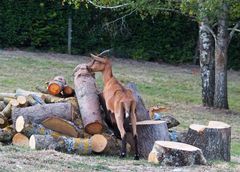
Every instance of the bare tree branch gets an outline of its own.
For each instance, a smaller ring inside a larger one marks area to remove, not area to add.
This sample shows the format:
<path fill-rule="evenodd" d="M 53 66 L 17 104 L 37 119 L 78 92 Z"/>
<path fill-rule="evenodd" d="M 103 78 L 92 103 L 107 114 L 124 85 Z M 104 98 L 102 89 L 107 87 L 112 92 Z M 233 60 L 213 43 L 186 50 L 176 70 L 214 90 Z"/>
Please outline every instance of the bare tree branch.
<path fill-rule="evenodd" d="M 120 4 L 122 5 L 110 6 L 105 6 L 99 5 L 95 3 L 91 0 L 88 0 L 86 1 L 98 8 L 105 9 L 113 9 L 122 8 L 127 6 L 131 4 L 130 3 Z"/>
<path fill-rule="evenodd" d="M 240 21 L 238 21 L 234 27 L 229 29 L 230 30 L 231 30 L 230 34 L 229 35 L 229 44 L 235 32 L 236 31 L 240 31 L 240 30 L 236 29 L 240 26 Z"/>

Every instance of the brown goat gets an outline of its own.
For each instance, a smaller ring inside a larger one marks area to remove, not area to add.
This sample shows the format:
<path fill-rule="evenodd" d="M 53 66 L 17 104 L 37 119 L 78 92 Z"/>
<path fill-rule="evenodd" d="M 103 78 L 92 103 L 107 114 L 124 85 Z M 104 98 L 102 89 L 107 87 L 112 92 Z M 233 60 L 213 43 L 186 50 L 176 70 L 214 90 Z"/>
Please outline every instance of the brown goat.
<path fill-rule="evenodd" d="M 110 60 L 107 58 L 103 58 L 90 54 L 93 58 L 93 60 L 87 65 L 87 69 L 91 72 L 102 72 L 104 85 L 103 96 L 106 102 L 106 106 L 110 113 L 111 123 L 116 124 L 120 132 L 122 141 L 122 145 L 120 157 L 122 158 L 125 157 L 126 153 L 126 132 L 124 126 L 124 122 L 127 121 L 126 119 L 130 117 L 132 127 L 132 131 L 135 144 L 135 155 L 134 159 L 138 160 L 139 159 L 137 139 L 136 122 L 136 102 L 134 98 L 131 90 L 124 88 L 118 80 L 113 76 L 112 71 L 112 66 Z"/>

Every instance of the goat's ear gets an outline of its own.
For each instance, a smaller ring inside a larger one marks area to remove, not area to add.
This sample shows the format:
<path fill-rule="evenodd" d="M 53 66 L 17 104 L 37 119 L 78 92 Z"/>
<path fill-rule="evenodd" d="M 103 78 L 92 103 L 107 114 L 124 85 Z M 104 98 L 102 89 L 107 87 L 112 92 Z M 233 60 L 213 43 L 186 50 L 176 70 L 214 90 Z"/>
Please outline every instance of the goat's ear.
<path fill-rule="evenodd" d="M 106 59 L 102 58 L 92 54 L 89 55 L 93 58 L 93 59 L 102 63 L 106 63 Z"/>

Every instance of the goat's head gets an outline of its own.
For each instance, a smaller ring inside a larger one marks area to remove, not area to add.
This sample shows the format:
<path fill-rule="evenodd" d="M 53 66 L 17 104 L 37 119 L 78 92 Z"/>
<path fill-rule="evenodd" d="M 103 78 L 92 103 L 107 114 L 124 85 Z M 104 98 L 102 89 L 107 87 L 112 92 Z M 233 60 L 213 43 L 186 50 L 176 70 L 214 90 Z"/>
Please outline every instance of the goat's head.
<path fill-rule="evenodd" d="M 97 72 L 101 71 L 100 72 L 104 71 L 104 70 L 106 66 L 109 62 L 110 61 L 106 58 L 102 58 L 96 55 L 90 54 L 92 58 L 93 58 L 91 62 L 87 64 L 87 67 L 88 71 L 93 72 Z"/>

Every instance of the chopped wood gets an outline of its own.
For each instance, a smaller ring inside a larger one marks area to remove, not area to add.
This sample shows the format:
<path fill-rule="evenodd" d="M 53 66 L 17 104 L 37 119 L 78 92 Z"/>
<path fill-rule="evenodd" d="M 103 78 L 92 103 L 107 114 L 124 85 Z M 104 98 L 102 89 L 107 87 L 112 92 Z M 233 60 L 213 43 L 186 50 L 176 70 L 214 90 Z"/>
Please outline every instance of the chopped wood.
<path fill-rule="evenodd" d="M 30 94 L 30 95 L 37 103 L 42 105 L 45 104 L 46 104 L 42 98 L 34 94 Z M 44 96 L 44 95 L 43 94 L 43 96 Z"/>
<path fill-rule="evenodd" d="M 66 97 L 74 96 L 74 89 L 71 87 L 67 85 L 65 85 L 63 89 L 63 95 Z"/>
<path fill-rule="evenodd" d="M 63 83 L 59 81 L 55 80 L 53 80 L 49 82 L 48 85 L 47 89 L 48 89 L 49 94 L 54 95 L 59 95 L 60 94 L 64 87 Z"/>
<path fill-rule="evenodd" d="M 2 111 L 6 106 L 7 105 L 3 102 L 5 101 L 0 101 L 0 111 Z"/>
<path fill-rule="evenodd" d="M 52 79 L 58 81 L 59 81 L 64 85 L 68 84 L 67 83 L 64 77 L 62 76 L 56 76 Z"/>
<path fill-rule="evenodd" d="M 51 136 L 52 135 L 32 135 L 29 140 L 29 147 L 32 149 L 36 150 L 51 149 L 55 150 L 57 146 L 56 138 Z"/>
<path fill-rule="evenodd" d="M 16 121 L 16 128 L 15 128 L 17 132 L 21 132 L 22 133 L 28 137 L 29 137 L 34 134 L 43 135 L 50 135 L 54 137 L 58 137 L 63 135 L 59 133 L 46 128 L 46 127 L 42 126 L 44 125 L 33 123 L 26 123 L 23 116 L 19 116 Z"/>
<path fill-rule="evenodd" d="M 18 133 L 14 135 L 12 139 L 12 144 L 17 146 L 21 146 L 28 147 L 29 145 L 29 141 L 28 137 L 27 137 L 24 135 L 20 133 Z"/>
<path fill-rule="evenodd" d="M 9 124 L 8 121 L 8 117 L 9 119 L 11 115 L 11 111 L 12 105 L 13 104 L 9 103 L 8 104 L 0 113 L 0 128 L 4 128 Z"/>
<path fill-rule="evenodd" d="M 80 112 L 84 127 L 85 131 L 90 134 L 98 134 L 102 132 L 103 128 L 100 106 L 99 102 L 98 93 L 96 86 L 96 81 L 92 74 L 88 72 L 86 68 L 86 64 L 83 64 L 75 74 L 74 78 L 75 92 L 78 101 L 79 107 Z"/>
<path fill-rule="evenodd" d="M 9 103 L 14 107 L 17 107 L 21 104 L 15 99 L 11 99 Z"/>
<path fill-rule="evenodd" d="M 17 96 L 17 101 L 19 104 L 19 106 L 23 107 L 27 105 L 27 98 L 24 96 Z"/>
<path fill-rule="evenodd" d="M 42 93 L 47 94 L 49 94 L 47 87 L 43 87 L 38 86 L 34 87 L 37 88 L 35 89 Z"/>
<path fill-rule="evenodd" d="M 0 101 L 3 101 L 4 98 L 15 98 L 16 96 L 16 94 L 14 93 L 0 93 Z"/>
<path fill-rule="evenodd" d="M 43 100 L 44 98 L 44 94 L 36 92 L 28 91 L 27 91 L 23 89 L 17 88 L 19 89 L 16 89 L 15 93 L 16 91 L 16 95 L 20 95 L 27 96 L 31 94 L 37 95 L 37 96 L 42 98 Z"/>
<path fill-rule="evenodd" d="M 28 103 L 33 106 L 37 104 L 41 104 L 37 102 L 32 96 L 33 95 L 28 95 L 26 98 Z"/>
<path fill-rule="evenodd" d="M 143 99 L 142 99 L 140 94 L 135 83 L 129 83 L 125 86 L 128 88 L 132 91 L 137 104 L 136 107 L 136 109 L 137 121 L 150 120 L 150 118 L 147 110 L 144 104 Z"/>
<path fill-rule="evenodd" d="M 83 133 L 84 131 L 79 128 L 73 123 L 67 120 L 61 118 L 55 117 L 52 117 L 45 119 L 42 123 L 43 126 L 54 131 L 58 132 L 67 136 L 78 138 L 79 137 L 83 137 L 84 133 Z"/>
<path fill-rule="evenodd" d="M 195 164 L 204 165 L 208 162 L 206 160 L 204 157 L 202 152 L 199 148 L 183 143 L 167 141 L 156 141 L 154 144 L 153 148 L 148 157 L 148 162 L 150 162 L 156 164 L 171 166 L 190 166 Z"/>
<path fill-rule="evenodd" d="M 0 129 L 0 142 L 7 143 L 11 141 L 12 141 L 12 139 L 16 132 L 15 131 L 12 127 L 6 127 L 2 129 Z"/>
<path fill-rule="evenodd" d="M 207 160 L 219 160 L 230 161 L 230 157 L 231 137 L 231 126 L 225 123 L 218 121 L 210 121 L 208 125 L 209 126 L 194 124 L 190 125 L 189 129 L 185 138 L 184 142 L 190 144 L 199 148 L 202 149 L 204 155 Z"/>
<path fill-rule="evenodd" d="M 166 122 L 164 121 L 144 120 L 146 121 L 141 121 L 137 122 L 138 143 L 138 147 L 140 156 L 146 159 L 148 158 L 149 153 L 150 153 L 155 142 L 156 141 L 160 140 L 164 141 L 168 141 L 169 139 L 169 134 Z"/>
<path fill-rule="evenodd" d="M 4 103 L 7 104 L 12 100 L 16 98 L 8 97 L 4 97 L 3 100 Z"/>
<path fill-rule="evenodd" d="M 56 103 L 52 104 L 36 105 L 35 106 L 19 108 L 14 108 L 12 114 L 12 119 L 14 126 L 18 116 L 23 116 L 25 120 L 26 121 L 30 121 L 34 123 L 40 123 L 44 120 L 50 117 L 59 117 L 68 120 L 72 121 L 73 119 L 73 114 L 72 107 L 70 103 Z"/>

